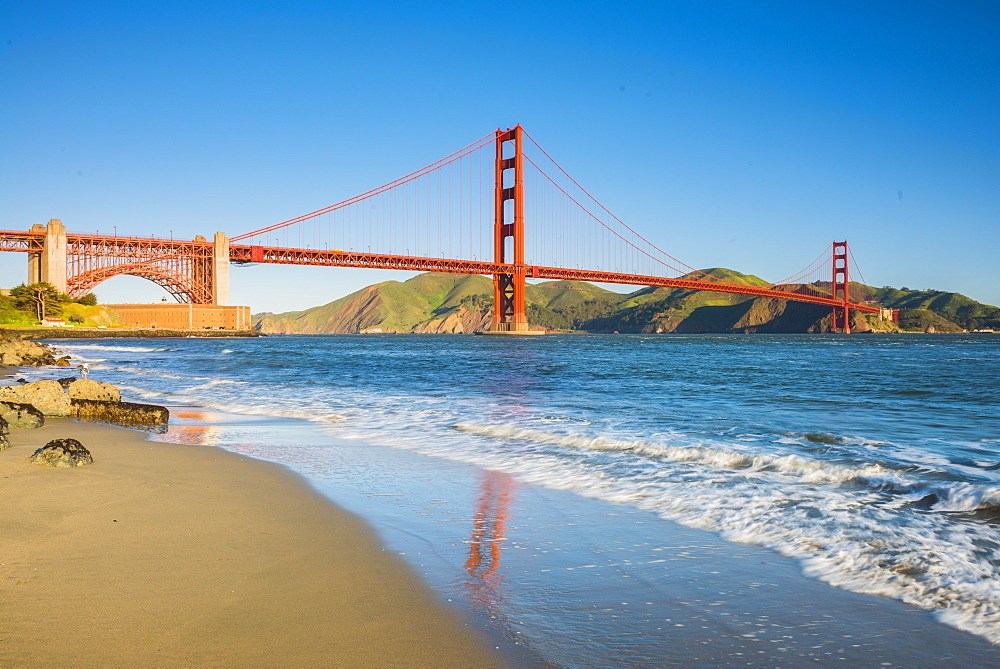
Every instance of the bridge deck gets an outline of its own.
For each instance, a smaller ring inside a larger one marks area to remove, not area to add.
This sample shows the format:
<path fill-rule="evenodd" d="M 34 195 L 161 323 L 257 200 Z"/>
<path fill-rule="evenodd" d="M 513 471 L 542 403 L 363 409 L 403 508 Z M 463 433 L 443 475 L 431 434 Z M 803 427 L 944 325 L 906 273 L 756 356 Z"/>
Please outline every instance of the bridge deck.
<path fill-rule="evenodd" d="M 290 264 L 441 272 L 484 275 L 511 274 L 519 270 L 514 264 L 472 260 L 461 260 L 341 251 L 241 245 L 230 245 L 230 261 L 238 263 Z M 845 307 L 844 301 L 820 295 L 799 293 L 773 288 L 678 278 L 648 276 L 602 271 L 524 265 L 525 278 L 537 278 L 676 288 L 688 290 L 730 293 L 752 296 L 777 298 L 836 307 Z M 158 254 L 164 259 L 191 252 L 193 246 L 211 246 L 211 242 L 140 237 L 68 233 L 66 242 L 71 246 L 86 246 L 90 253 L 127 256 L 141 249 L 144 263 L 155 261 Z M 23 252 L 37 252 L 42 250 L 45 233 L 28 231 L 0 231 L 0 251 Z M 847 303 L 848 308 L 867 313 L 880 313 L 880 306 L 863 303 Z"/>

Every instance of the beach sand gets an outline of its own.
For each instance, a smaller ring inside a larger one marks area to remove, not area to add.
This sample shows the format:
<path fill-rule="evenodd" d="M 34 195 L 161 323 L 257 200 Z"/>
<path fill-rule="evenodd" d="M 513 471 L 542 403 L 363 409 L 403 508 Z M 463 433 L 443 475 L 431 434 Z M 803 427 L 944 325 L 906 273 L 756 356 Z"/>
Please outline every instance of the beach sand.
<path fill-rule="evenodd" d="M 52 418 L 43 429 L 12 431 L 11 448 L 0 452 L 0 664 L 7 666 L 463 666 L 497 666 L 500 662 L 484 641 L 433 595 L 407 567 L 383 549 L 363 522 L 332 505 L 286 468 L 210 447 L 148 442 L 143 432 Z M 27 463 L 30 453 L 50 439 L 75 437 L 93 452 L 95 464 L 71 469 L 52 469 Z"/>

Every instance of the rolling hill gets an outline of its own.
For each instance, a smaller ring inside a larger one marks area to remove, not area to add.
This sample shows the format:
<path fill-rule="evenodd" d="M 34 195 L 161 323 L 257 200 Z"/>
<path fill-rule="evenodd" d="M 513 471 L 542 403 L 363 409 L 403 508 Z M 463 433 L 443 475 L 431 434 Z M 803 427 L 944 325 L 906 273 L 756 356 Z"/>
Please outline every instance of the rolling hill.
<path fill-rule="evenodd" d="M 824 306 L 778 299 L 649 287 L 623 295 L 585 282 L 548 281 L 526 287 L 527 317 L 534 327 L 555 331 L 642 333 L 722 333 L 727 332 L 796 333 L 829 331 L 831 310 Z M 340 334 L 407 333 L 466 334 L 489 327 L 492 307 L 492 280 L 485 276 L 425 273 L 403 282 L 388 281 L 373 285 L 327 304 L 296 312 L 255 314 L 254 326 L 263 333 L 290 334 Z M 900 327 L 909 330 L 950 332 L 981 328 L 1000 328 L 1000 309 L 952 292 L 899 290 L 889 287 L 875 289 L 852 283 L 852 298 L 859 301 L 873 295 L 881 305 L 901 310 Z M 894 331 L 901 328 L 854 311 L 851 326 L 856 331 Z M 767 285 L 761 278 L 715 267 L 704 272 L 729 283 Z M 830 282 L 787 286 L 793 292 L 829 295 Z"/>

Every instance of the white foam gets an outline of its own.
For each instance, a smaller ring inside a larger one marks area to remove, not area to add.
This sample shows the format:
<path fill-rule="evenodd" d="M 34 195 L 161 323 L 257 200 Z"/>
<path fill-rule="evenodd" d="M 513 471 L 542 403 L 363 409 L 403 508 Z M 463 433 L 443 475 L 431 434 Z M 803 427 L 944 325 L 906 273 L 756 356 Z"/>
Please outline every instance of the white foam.
<path fill-rule="evenodd" d="M 872 476 L 873 470 L 820 463 L 797 456 L 771 457 L 705 447 L 679 447 L 547 433 L 503 426 L 461 424 L 461 432 L 505 439 L 527 439 L 583 449 L 654 452 L 672 466 L 654 476 L 609 475 L 607 470 L 596 470 L 584 459 L 575 460 L 553 453 L 521 458 L 512 453 L 470 449 L 460 452 L 443 448 L 419 449 L 515 474 L 527 481 L 646 509 L 681 524 L 717 532 L 729 540 L 766 546 L 800 561 L 805 573 L 832 585 L 858 592 L 888 596 L 933 611 L 940 621 L 1000 643 L 1000 532 L 995 527 L 971 522 L 957 522 L 945 514 L 923 513 L 881 503 L 881 492 L 871 488 L 842 487 L 841 483 Z M 999 502 L 998 488 L 956 483 L 936 488 L 940 499 L 934 511 L 966 511 Z M 789 477 L 751 479 L 745 475 L 763 463 Z"/>
<path fill-rule="evenodd" d="M 877 485 L 889 483 L 900 485 L 913 484 L 898 473 L 890 471 L 879 465 L 860 467 L 843 466 L 792 454 L 779 456 L 739 451 L 709 446 L 678 446 L 653 442 L 630 441 L 617 439 L 558 433 L 516 427 L 460 423 L 454 427 L 463 432 L 503 439 L 518 439 L 581 449 L 631 451 L 647 456 L 678 462 L 693 462 L 717 468 L 746 470 L 745 475 L 752 475 L 761 472 L 775 472 L 808 482 L 829 482 L 840 483 L 857 480 L 865 480 Z"/>
<path fill-rule="evenodd" d="M 180 350 L 173 348 L 155 348 L 132 346 L 108 345 L 80 344 L 71 343 L 67 344 L 60 343 L 61 347 L 72 350 L 92 350 L 122 352 L 166 352 Z"/>

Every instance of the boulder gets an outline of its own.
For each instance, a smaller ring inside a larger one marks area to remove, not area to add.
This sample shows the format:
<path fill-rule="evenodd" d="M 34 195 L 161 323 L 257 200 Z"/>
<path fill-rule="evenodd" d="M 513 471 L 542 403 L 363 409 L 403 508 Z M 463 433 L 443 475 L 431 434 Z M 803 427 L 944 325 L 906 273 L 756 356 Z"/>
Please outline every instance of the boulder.
<path fill-rule="evenodd" d="M 51 380 L 44 380 L 17 386 L 8 386 L 0 387 L 0 401 L 30 404 L 47 416 L 69 416 L 71 407 L 69 396 L 58 382 Z"/>
<path fill-rule="evenodd" d="M 66 367 L 71 366 L 70 360 L 70 356 L 62 356 L 55 361 L 55 366 Z"/>
<path fill-rule="evenodd" d="M 121 398 L 119 390 L 111 384 L 103 383 L 88 379 L 78 379 L 71 382 L 66 386 L 69 398 L 73 399 L 104 401 L 119 402 Z"/>
<path fill-rule="evenodd" d="M 3 334 L 0 338 L 0 364 L 8 366 L 52 365 L 56 363 L 55 357 L 46 345 L 18 338 L 19 337 Z"/>
<path fill-rule="evenodd" d="M 154 426 L 167 424 L 169 417 L 169 412 L 164 406 L 126 402 L 104 401 L 81 399 L 72 399 L 72 415 L 83 420 L 121 424 Z"/>
<path fill-rule="evenodd" d="M 93 463 L 92 455 L 80 442 L 74 439 L 58 439 L 49 442 L 44 446 L 35 451 L 29 459 L 30 463 L 54 467 L 72 467 L 81 466 Z"/>
<path fill-rule="evenodd" d="M 0 450 L 3 450 L 9 447 L 9 439 L 8 441 L 9 427 L 7 421 L 0 415 Z"/>
<path fill-rule="evenodd" d="M 2 401 L 0 401 L 0 418 L 4 419 L 11 429 L 32 429 L 40 427 L 44 425 L 44 415 L 36 408 L 30 404 Z"/>

